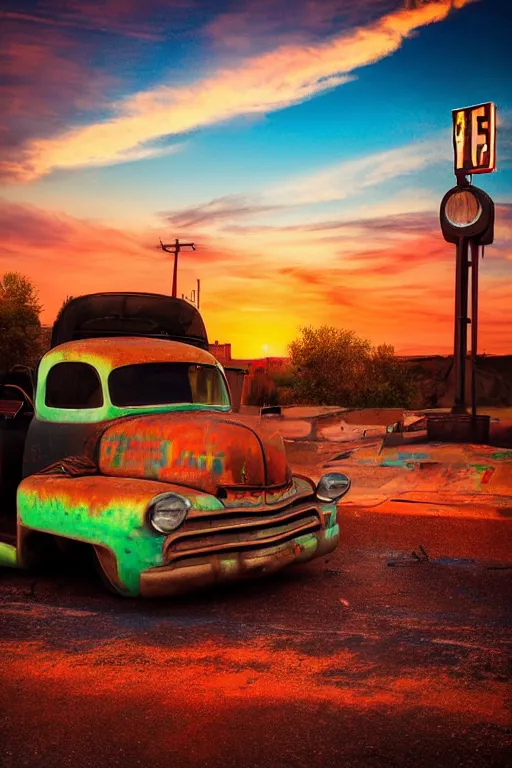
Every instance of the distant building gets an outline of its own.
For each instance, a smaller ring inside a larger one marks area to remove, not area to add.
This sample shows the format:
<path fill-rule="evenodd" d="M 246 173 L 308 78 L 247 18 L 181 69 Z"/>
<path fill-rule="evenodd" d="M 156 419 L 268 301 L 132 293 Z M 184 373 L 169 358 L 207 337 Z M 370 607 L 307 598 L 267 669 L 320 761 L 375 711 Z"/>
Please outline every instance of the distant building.
<path fill-rule="evenodd" d="M 267 363 L 265 358 L 261 359 L 231 359 L 230 364 L 236 367 L 245 368 L 249 374 L 260 373 L 267 373 Z"/>
<path fill-rule="evenodd" d="M 223 366 L 231 362 L 231 344 L 229 343 L 221 344 L 216 340 L 213 344 L 209 344 L 209 351 Z"/>
<path fill-rule="evenodd" d="M 209 352 L 224 366 L 228 366 L 242 368 L 246 369 L 249 375 L 257 373 L 275 373 L 280 372 L 286 368 L 289 364 L 289 358 L 281 357 L 272 357 L 241 359 L 231 357 L 231 343 L 220 344 L 217 340 L 214 343 L 209 345 Z"/>

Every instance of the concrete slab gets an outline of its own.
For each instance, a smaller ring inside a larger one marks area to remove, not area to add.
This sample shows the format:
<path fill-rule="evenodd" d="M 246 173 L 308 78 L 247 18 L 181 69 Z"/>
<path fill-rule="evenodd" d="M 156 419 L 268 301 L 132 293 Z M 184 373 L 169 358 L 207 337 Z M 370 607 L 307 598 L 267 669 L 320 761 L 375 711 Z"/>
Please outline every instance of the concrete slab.
<path fill-rule="evenodd" d="M 312 425 L 310 421 L 304 420 L 296 420 L 288 419 L 280 422 L 277 426 L 278 430 L 282 435 L 284 439 L 289 440 L 306 439 L 311 435 L 312 429 Z"/>
<path fill-rule="evenodd" d="M 290 406 L 282 408 L 282 414 L 285 419 L 309 419 L 321 417 L 340 415 L 345 413 L 349 410 L 346 408 L 335 406 Z"/>
<path fill-rule="evenodd" d="M 287 445 L 289 460 L 295 471 L 309 474 L 316 482 L 325 472 L 338 471 L 347 474 L 353 483 L 350 492 L 340 505 L 340 510 L 353 508 L 370 509 L 388 514 L 467 516 L 512 521 L 512 451 L 483 445 L 417 443 L 412 445 L 385 446 L 381 440 L 363 445 L 342 446 L 346 450 L 336 453 L 334 445 L 309 443 L 300 448 L 299 443 Z"/>
<path fill-rule="evenodd" d="M 316 435 L 318 439 L 334 442 L 348 442 L 358 440 L 363 440 L 367 438 L 384 437 L 386 433 L 387 426 L 371 425 L 357 425 L 348 423 L 343 420 L 335 424 L 330 424 L 324 427 L 317 425 Z"/>

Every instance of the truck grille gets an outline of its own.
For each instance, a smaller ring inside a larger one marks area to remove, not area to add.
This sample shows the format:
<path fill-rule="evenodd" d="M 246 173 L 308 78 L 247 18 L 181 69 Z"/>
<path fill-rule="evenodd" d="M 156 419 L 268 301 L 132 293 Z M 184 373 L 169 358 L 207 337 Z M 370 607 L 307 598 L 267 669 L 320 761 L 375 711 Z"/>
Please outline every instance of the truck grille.
<path fill-rule="evenodd" d="M 310 502 L 286 506 L 279 509 L 267 507 L 257 510 L 245 508 L 195 512 L 191 512 L 183 526 L 177 531 L 167 537 L 164 546 L 164 561 L 168 564 L 190 557 L 262 549 L 276 546 L 296 537 L 321 530 L 324 526 L 320 510 Z"/>

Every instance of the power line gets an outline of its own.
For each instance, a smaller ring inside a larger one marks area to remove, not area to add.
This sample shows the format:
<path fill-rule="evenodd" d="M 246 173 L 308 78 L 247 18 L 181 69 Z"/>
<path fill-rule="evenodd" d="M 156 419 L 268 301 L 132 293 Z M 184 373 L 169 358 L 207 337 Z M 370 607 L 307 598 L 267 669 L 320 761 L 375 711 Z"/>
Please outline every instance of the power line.
<path fill-rule="evenodd" d="M 178 259 L 179 254 L 182 249 L 190 247 L 194 252 L 196 249 L 194 243 L 180 243 L 179 239 L 175 239 L 174 244 L 164 244 L 160 239 L 160 245 L 163 251 L 174 255 L 172 290 L 172 297 L 177 297 L 177 281 Z"/>

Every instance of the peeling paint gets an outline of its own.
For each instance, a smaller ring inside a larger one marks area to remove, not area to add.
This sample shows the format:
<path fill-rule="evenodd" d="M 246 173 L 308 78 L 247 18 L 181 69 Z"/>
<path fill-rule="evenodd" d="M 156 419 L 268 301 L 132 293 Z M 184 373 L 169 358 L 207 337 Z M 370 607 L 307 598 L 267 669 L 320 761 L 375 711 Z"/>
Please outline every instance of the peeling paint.
<path fill-rule="evenodd" d="M 167 482 L 174 482 L 215 494 L 220 487 L 288 485 L 291 477 L 282 439 L 219 414 L 171 413 L 136 417 L 114 423 L 105 430 L 99 447 L 99 469 L 105 475 L 124 477 L 151 478 Z"/>
<path fill-rule="evenodd" d="M 18 491 L 18 510 L 20 523 L 26 527 L 107 548 L 116 556 L 120 585 L 123 590 L 133 595 L 139 594 L 140 571 L 158 566 L 163 564 L 162 549 L 163 536 L 158 534 L 145 522 L 147 506 L 155 495 L 176 490 L 172 485 L 151 481 L 111 478 L 99 476 L 72 478 L 34 475 L 21 482 Z M 196 508 L 207 509 L 223 507 L 219 501 L 192 491 L 189 497 Z"/>
<path fill-rule="evenodd" d="M 109 580 L 121 593 L 134 596 L 143 592 L 143 577 L 167 590 L 165 553 L 170 551 L 172 539 L 180 539 L 172 579 L 186 586 L 190 573 L 206 571 L 208 584 L 218 570 L 235 579 L 250 571 L 272 572 L 292 562 L 304 562 L 334 549 L 339 536 L 335 504 L 318 505 L 314 482 L 302 477 L 292 478 L 281 434 L 270 424 L 253 425 L 229 417 L 230 405 L 217 406 L 189 404 L 122 408 L 113 406 L 109 396 L 108 376 L 115 367 L 137 363 L 174 360 L 220 366 L 208 352 L 179 342 L 126 338 L 120 339 L 92 339 L 64 344 L 49 351 L 40 365 L 36 398 L 37 424 L 47 422 L 49 443 L 57 430 L 81 428 L 84 434 L 69 452 L 52 457 L 51 466 L 25 478 L 18 487 L 17 500 L 20 536 L 20 562 L 33 530 L 92 545 Z M 97 371 L 103 391 L 103 405 L 94 409 L 62 409 L 45 405 L 46 378 L 54 365 L 68 361 L 89 363 Z M 155 496 L 171 492 L 185 496 L 191 507 L 175 536 L 157 533 L 148 522 L 148 507 Z M 0 563 L 17 564 L 15 548 L 0 547 Z M 77 465 L 79 471 L 63 474 L 62 465 Z M 191 561 L 197 555 L 207 561 L 198 565 Z M 192 541 L 189 554 L 184 550 L 187 541 Z M 82 467 L 84 455 L 88 464 L 86 474 Z"/>

